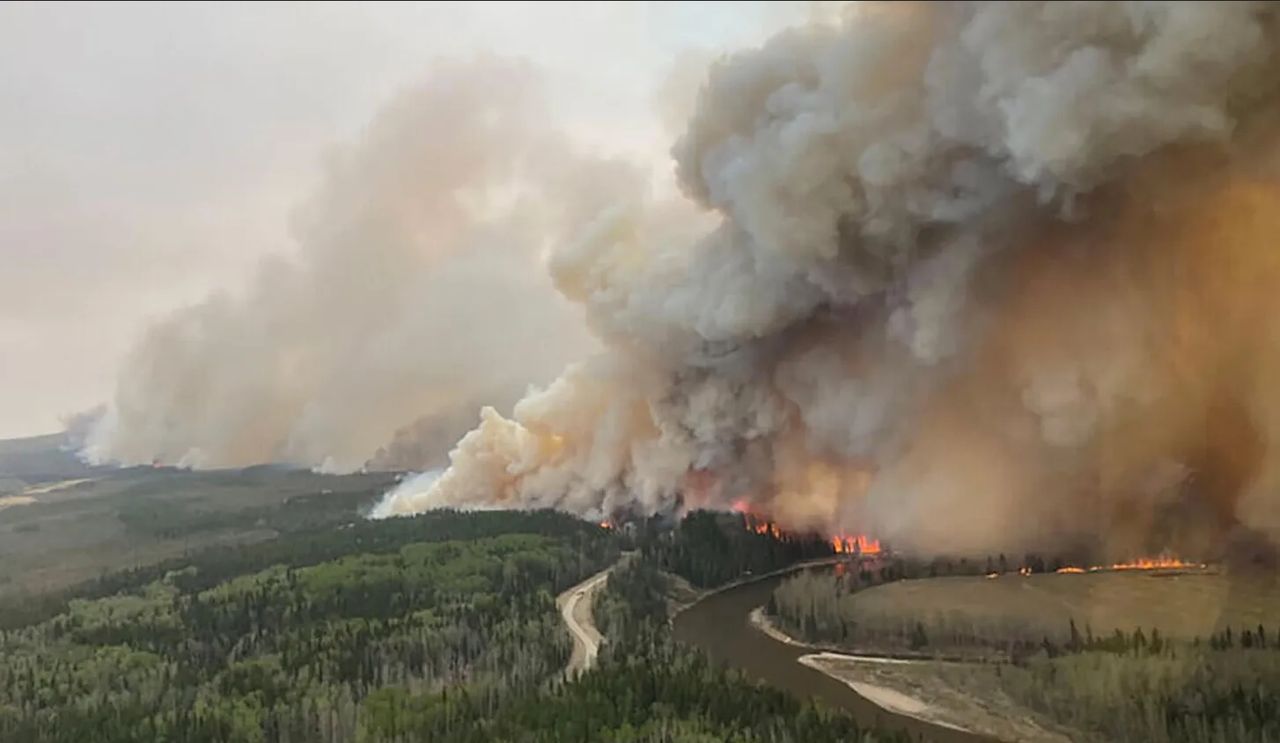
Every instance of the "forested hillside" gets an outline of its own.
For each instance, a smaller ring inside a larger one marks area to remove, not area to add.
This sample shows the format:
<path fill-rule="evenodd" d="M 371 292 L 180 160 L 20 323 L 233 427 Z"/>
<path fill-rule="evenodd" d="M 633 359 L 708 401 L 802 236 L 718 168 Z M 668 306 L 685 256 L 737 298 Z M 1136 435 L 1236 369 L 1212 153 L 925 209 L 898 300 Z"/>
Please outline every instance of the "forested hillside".
<path fill-rule="evenodd" d="M 615 541 L 601 528 L 556 514 L 440 514 L 315 533 L 308 538 L 264 544 L 239 553 L 219 551 L 193 557 L 188 566 L 142 585 L 140 572 L 118 578 L 124 592 L 95 600 L 71 599 L 67 610 L 36 625 L 0 634 L 0 740 L 36 743 L 127 743 L 147 741 L 230 743 L 400 740 L 401 717 L 415 709 L 404 698 L 471 697 L 494 709 L 510 694 L 535 687 L 555 675 L 568 659 L 571 643 L 554 607 L 554 595 L 617 559 Z"/>
<path fill-rule="evenodd" d="M 2 607 L 8 629 L 0 634 L 0 740 L 33 743 L 563 743 L 592 741 L 698 743 L 729 741 L 873 741 L 853 721 L 718 668 L 672 639 L 667 618 L 667 570 L 705 587 L 823 554 L 823 541 L 781 539 L 747 530 L 739 517 L 697 513 L 671 531 L 644 524 L 633 538 L 553 512 L 435 513 L 419 517 L 300 530 L 239 550 L 210 549 L 160 566 L 107 576 L 34 605 Z M 622 547 L 638 547 L 638 555 L 613 574 L 596 610 L 607 639 L 598 666 L 566 684 L 561 677 L 572 643 L 553 600 L 557 593 L 617 561 Z"/>

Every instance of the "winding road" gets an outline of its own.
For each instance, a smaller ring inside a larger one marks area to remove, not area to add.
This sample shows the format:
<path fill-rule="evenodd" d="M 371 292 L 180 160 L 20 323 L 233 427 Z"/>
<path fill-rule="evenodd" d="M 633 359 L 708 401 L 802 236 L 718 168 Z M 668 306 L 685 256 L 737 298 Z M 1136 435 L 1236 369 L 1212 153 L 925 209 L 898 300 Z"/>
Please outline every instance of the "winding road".
<path fill-rule="evenodd" d="M 561 594 L 557 600 L 563 619 L 572 636 L 574 645 L 571 657 L 564 673 L 566 679 L 571 679 L 594 665 L 603 637 L 595 625 L 592 614 L 594 599 L 599 590 L 605 586 L 609 575 L 620 562 L 596 574 Z"/>
<path fill-rule="evenodd" d="M 803 698 L 820 698 L 849 712 L 866 724 L 906 728 L 911 734 L 936 743 L 990 743 L 994 740 L 928 716 L 918 700 L 871 685 L 850 683 L 813 662 L 825 656 L 776 632 L 766 632 L 761 621 L 749 621 L 784 574 L 809 567 L 821 567 L 825 560 L 810 564 L 798 565 L 766 575 L 751 577 L 703 596 L 676 616 L 676 636 L 759 678 Z M 603 637 L 593 621 L 593 602 L 612 571 L 634 554 L 626 552 L 616 564 L 597 573 L 557 596 L 557 606 L 574 642 L 571 656 L 562 677 L 569 681 L 595 665 Z M 879 663 L 903 663 L 907 660 L 839 655 L 840 658 Z"/>

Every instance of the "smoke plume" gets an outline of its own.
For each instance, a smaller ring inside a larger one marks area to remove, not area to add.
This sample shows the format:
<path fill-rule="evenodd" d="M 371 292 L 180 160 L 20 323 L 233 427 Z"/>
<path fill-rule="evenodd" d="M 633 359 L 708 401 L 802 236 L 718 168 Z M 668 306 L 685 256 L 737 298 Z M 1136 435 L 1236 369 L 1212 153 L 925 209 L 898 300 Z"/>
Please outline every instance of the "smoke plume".
<path fill-rule="evenodd" d="M 1115 551 L 1187 546 L 1241 529 L 1280 539 L 1280 396 L 1270 382 L 1280 370 L 1280 256 L 1271 242 L 1280 231 L 1280 142 L 1276 138 L 1280 5 L 1263 2 L 862 2 L 838 22 L 797 27 L 712 65 L 673 157 L 684 200 L 630 198 L 598 214 L 554 250 L 548 269 L 560 294 L 581 306 L 601 349 L 516 405 L 510 418 L 486 408 L 479 425 L 458 443 L 445 474 L 399 488 L 382 508 L 391 514 L 472 503 L 555 507 L 589 515 L 685 506 L 724 506 L 743 498 L 789 527 L 872 532 L 896 545 L 931 552 L 975 552 L 1079 544 Z"/>
<path fill-rule="evenodd" d="M 474 423 L 481 404 L 510 406 L 531 384 L 549 381 L 568 361 L 595 348 L 576 309 L 557 295 L 539 262 L 548 244 L 565 228 L 637 184 L 637 176 L 623 165 L 580 158 L 553 124 L 538 71 L 520 63 L 486 59 L 441 65 L 420 86 L 404 92 L 371 123 L 358 145 L 334 153 L 320 188 L 295 216 L 296 254 L 266 261 L 246 292 L 215 297 L 166 319 L 150 330 L 126 362 L 114 400 L 88 434 L 84 453 L 90 460 L 230 468 L 271 461 L 347 471 L 374 457 L 376 466 L 428 466 Z"/>

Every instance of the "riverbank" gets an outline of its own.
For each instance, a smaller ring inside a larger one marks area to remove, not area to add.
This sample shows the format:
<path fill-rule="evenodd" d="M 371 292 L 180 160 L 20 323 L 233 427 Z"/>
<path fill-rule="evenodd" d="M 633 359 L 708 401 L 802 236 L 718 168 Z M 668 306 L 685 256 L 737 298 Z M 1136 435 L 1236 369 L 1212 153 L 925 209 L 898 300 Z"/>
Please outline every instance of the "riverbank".
<path fill-rule="evenodd" d="M 853 680 L 852 676 L 861 676 L 852 670 L 841 667 L 846 664 L 889 663 L 910 663 L 910 661 L 849 656 L 826 652 L 803 655 L 798 659 L 800 663 L 841 681 L 863 697 L 885 710 L 917 719 L 936 725 L 966 732 L 981 732 L 949 720 L 950 716 L 931 703 L 889 687 L 865 681 Z"/>
<path fill-rule="evenodd" d="M 825 652 L 838 655 L 855 655 L 861 658 L 883 661 L 900 662 L 926 662 L 970 663 L 999 660 L 990 656 L 977 656 L 945 655 L 897 650 L 879 650 L 859 648 L 856 653 L 850 653 L 848 649 L 832 645 L 806 642 L 790 636 L 771 618 L 765 615 L 763 606 L 751 611 L 749 621 L 755 629 L 775 640 L 792 646 L 816 652 Z"/>
<path fill-rule="evenodd" d="M 994 692 L 988 697 L 976 696 L 949 682 L 946 670 L 963 666 L 982 672 L 988 665 L 939 660 L 926 657 L 895 657 L 884 654 L 868 655 L 834 651 L 804 642 L 787 634 L 766 616 L 761 606 L 749 613 L 749 622 L 753 628 L 773 640 L 793 647 L 816 651 L 798 657 L 798 662 L 843 684 L 865 699 L 883 710 L 937 726 L 1016 743 L 1071 743 L 1071 738 L 1064 733 L 1046 729 L 1027 711 L 1001 692 Z"/>
<path fill-rule="evenodd" d="M 797 661 L 807 653 L 805 649 L 765 636 L 747 620 L 753 609 L 763 606 L 784 577 L 784 575 L 755 576 L 730 590 L 724 590 L 708 596 L 680 613 L 672 625 L 678 641 L 703 649 L 712 660 L 732 666 L 751 677 L 806 699 L 812 699 L 851 715 L 868 729 L 904 730 L 915 740 L 931 743 L 998 743 L 993 738 L 929 723 L 919 719 L 889 711 L 877 705 L 838 679 Z"/>
<path fill-rule="evenodd" d="M 955 716 L 912 694 L 901 691 L 900 685 L 886 685 L 867 679 L 864 674 L 852 673 L 844 666 L 851 662 L 871 662 L 909 664 L 919 660 L 854 656 L 828 651 L 803 642 L 785 633 L 766 616 L 762 607 L 756 607 L 748 613 L 748 622 L 752 628 L 778 642 L 792 647 L 820 651 L 798 657 L 797 662 L 840 682 L 867 701 L 885 711 L 918 720 L 925 723 L 966 733 L 989 734 L 979 727 L 966 726 Z M 828 567 L 843 559 L 835 557 L 808 561 L 758 575 L 749 575 L 713 589 L 695 589 L 682 579 L 672 576 L 674 583 L 672 593 L 681 598 L 672 597 L 672 619 L 701 602 L 716 595 L 751 584 L 816 567 Z M 1026 738 L 1001 738 L 1032 743 L 1062 743 L 1057 740 Z"/>
<path fill-rule="evenodd" d="M 753 627 L 772 639 L 792 646 L 820 651 L 802 656 L 797 661 L 823 673 L 847 685 L 860 695 L 885 710 L 941 726 L 968 732 L 982 732 L 956 722 L 929 702 L 894 688 L 868 682 L 862 674 L 852 672 L 846 665 L 861 663 L 904 664 L 922 661 L 909 659 L 844 654 L 820 649 L 786 634 L 764 613 L 764 608 L 753 609 L 748 618 Z"/>
<path fill-rule="evenodd" d="M 681 577 L 670 574 L 666 575 L 673 586 L 669 597 L 669 614 L 672 621 L 677 616 L 702 601 L 713 596 L 754 583 L 815 567 L 833 566 L 844 558 L 836 557 L 827 557 L 798 563 L 761 574 L 751 574 L 712 589 L 699 589 L 694 587 Z"/>

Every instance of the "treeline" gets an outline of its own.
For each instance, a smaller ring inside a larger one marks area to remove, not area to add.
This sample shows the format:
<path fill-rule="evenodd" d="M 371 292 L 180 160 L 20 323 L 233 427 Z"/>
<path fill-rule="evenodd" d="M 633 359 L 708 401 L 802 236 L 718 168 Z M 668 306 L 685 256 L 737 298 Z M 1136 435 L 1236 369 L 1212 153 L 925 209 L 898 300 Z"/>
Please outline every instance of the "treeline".
<path fill-rule="evenodd" d="M 1050 641 L 1060 644 L 1067 638 L 1056 635 L 1047 637 L 1042 626 L 1019 617 L 977 617 L 941 606 L 926 617 L 897 612 L 879 614 L 859 609 L 856 595 L 863 590 L 902 578 L 919 571 L 919 564 L 897 559 L 873 570 L 864 568 L 843 574 L 807 571 L 784 580 L 772 594 L 765 608 L 766 616 L 786 634 L 810 644 L 835 648 L 855 648 L 860 651 L 904 655 L 927 655 L 1023 658 L 1039 652 Z"/>
<path fill-rule="evenodd" d="M 748 528 L 746 515 L 696 511 L 689 514 L 672 530 L 643 544 L 642 550 L 645 561 L 659 569 L 684 577 L 696 588 L 712 588 L 747 575 L 769 572 L 806 560 L 830 557 L 835 554 L 832 544 L 824 538 L 816 536 L 775 535 L 767 531 L 761 532 Z"/>
<path fill-rule="evenodd" d="M 1091 627 L 1087 623 L 1084 633 L 1080 632 L 1074 620 L 1070 618 L 1068 622 L 1067 639 L 1061 646 L 1045 637 L 1046 654 L 1053 657 L 1067 653 L 1092 652 L 1108 652 L 1116 654 L 1143 654 L 1158 655 L 1169 649 L 1188 645 L 1192 648 L 1202 648 L 1202 639 L 1196 636 L 1188 643 L 1184 640 L 1169 639 L 1162 635 L 1157 627 L 1145 632 L 1140 626 L 1129 633 L 1118 629 L 1105 636 L 1095 636 Z M 1280 651 L 1280 626 L 1270 633 L 1262 624 L 1253 627 L 1236 630 L 1229 626 L 1209 635 L 1203 644 L 1207 649 L 1216 651 L 1237 649 Z"/>
<path fill-rule="evenodd" d="M 1174 642 L 1215 650 L 1236 648 L 1280 650 L 1280 624 L 1268 632 L 1265 626 L 1224 627 L 1211 636 L 1178 641 L 1162 636 L 1157 628 L 1114 629 L 1098 636 L 1087 623 L 1082 632 L 1070 617 L 1055 630 L 1023 618 L 991 617 L 978 618 L 942 607 L 926 616 L 880 615 L 858 610 L 856 593 L 916 572 L 909 561 L 899 560 L 873 570 L 863 568 L 840 574 L 807 571 L 785 579 L 771 595 L 764 612 L 785 633 L 809 644 L 874 652 L 960 656 L 996 657 L 1018 663 L 1040 653 L 1052 657 L 1077 652 L 1158 653 Z"/>
<path fill-rule="evenodd" d="M 1163 743 L 1275 743 L 1280 742 L 1280 653 L 1237 649 L 1221 650 L 1164 642 L 1158 651 L 1152 649 L 1149 640 L 1142 646 L 1131 635 L 1129 651 L 1084 651 L 1051 658 L 1042 654 L 1022 664 L 995 665 L 999 688 L 1013 699 L 1055 721 L 1103 740 Z M 973 684 L 972 677 L 958 680 L 961 685 Z"/>

